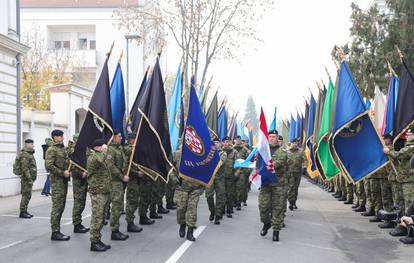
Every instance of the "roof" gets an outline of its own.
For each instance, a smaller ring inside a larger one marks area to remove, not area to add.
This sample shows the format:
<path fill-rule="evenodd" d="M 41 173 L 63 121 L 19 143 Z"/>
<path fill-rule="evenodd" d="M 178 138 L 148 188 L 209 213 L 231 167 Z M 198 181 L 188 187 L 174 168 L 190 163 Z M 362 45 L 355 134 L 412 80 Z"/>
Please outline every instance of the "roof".
<path fill-rule="evenodd" d="M 86 8 L 91 7 L 96 8 L 103 7 L 101 8 L 112 7 L 133 6 L 138 6 L 138 0 L 20 0 L 20 6 L 23 8 L 29 8 L 27 7 L 34 8 L 46 7 L 69 8 Z"/>

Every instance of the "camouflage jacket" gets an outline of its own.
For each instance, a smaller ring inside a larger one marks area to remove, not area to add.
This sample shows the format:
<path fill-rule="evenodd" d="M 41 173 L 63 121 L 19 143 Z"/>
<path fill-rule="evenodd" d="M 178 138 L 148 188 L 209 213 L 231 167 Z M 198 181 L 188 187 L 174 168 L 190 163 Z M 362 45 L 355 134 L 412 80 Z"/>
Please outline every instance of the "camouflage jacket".
<path fill-rule="evenodd" d="M 292 148 L 287 151 L 288 157 L 288 169 L 289 173 L 293 173 L 298 174 L 296 173 L 301 173 L 302 169 L 302 166 L 304 162 L 304 153 L 302 149 L 296 148 Z"/>
<path fill-rule="evenodd" d="M 63 172 L 68 168 L 69 162 L 68 154 L 63 143 L 63 142 L 59 143 L 53 143 L 48 149 L 46 153 L 45 165 L 46 169 L 50 174 L 51 182 L 55 182 L 57 180 L 61 179 L 65 179 L 63 175 Z"/>
<path fill-rule="evenodd" d="M 89 193 L 94 194 L 108 194 L 110 191 L 111 172 L 108 166 L 108 158 L 109 156 L 107 152 L 97 152 L 93 150 L 88 150 L 87 166 L 88 176 L 88 189 Z"/>
<path fill-rule="evenodd" d="M 226 178 L 233 178 L 237 176 L 236 173 L 237 169 L 234 168 L 234 166 L 235 160 L 239 159 L 239 155 L 237 151 L 232 147 L 226 148 L 223 147 L 223 151 L 225 152 L 227 156 L 226 160 L 223 164 L 224 176 Z"/>
<path fill-rule="evenodd" d="M 286 184 L 287 177 L 286 174 L 288 171 L 288 157 L 286 149 L 282 147 L 278 146 L 270 146 L 271 148 L 272 156 L 272 160 L 275 171 L 278 178 L 278 184 L 282 185 Z"/>
<path fill-rule="evenodd" d="M 23 180 L 35 182 L 37 175 L 37 170 L 36 161 L 33 155 L 34 154 L 34 150 L 30 150 L 26 148 L 21 149 L 20 158 L 20 163 L 19 163 L 22 173 L 21 177 Z"/>
<path fill-rule="evenodd" d="M 127 172 L 129 163 L 133 148 L 131 144 L 125 144 L 123 147 L 124 154 L 126 159 L 125 173 Z M 132 163 L 131 166 L 129 176 L 134 179 L 138 177 L 138 168 L 136 164 Z"/>
<path fill-rule="evenodd" d="M 401 183 L 403 183 L 414 182 L 414 169 L 411 169 L 410 164 L 410 158 L 413 156 L 414 152 L 414 143 L 410 142 L 407 142 L 405 146 L 400 151 L 396 151 L 392 149 L 388 152 L 388 154 L 395 162 L 396 169 L 398 173 L 396 176 L 397 181 Z"/>
<path fill-rule="evenodd" d="M 221 166 L 217 172 L 215 176 L 217 178 L 224 178 L 225 165 L 224 165 L 227 159 L 227 155 L 225 151 L 221 150 L 219 150 L 220 159 L 222 163 L 221 162 Z"/>
<path fill-rule="evenodd" d="M 125 155 L 122 146 L 123 145 L 111 143 L 108 148 L 107 153 L 108 167 L 110 171 L 112 179 L 112 181 L 121 181 L 125 174 L 126 173 L 125 168 L 127 165 L 127 159 Z"/>
<path fill-rule="evenodd" d="M 250 151 L 249 150 L 248 148 L 243 145 L 239 146 L 237 145 L 233 147 L 238 153 L 238 158 L 243 159 L 245 160 L 248 156 Z M 249 175 L 251 170 L 252 169 L 246 168 L 240 168 L 241 173 L 244 175 Z"/>

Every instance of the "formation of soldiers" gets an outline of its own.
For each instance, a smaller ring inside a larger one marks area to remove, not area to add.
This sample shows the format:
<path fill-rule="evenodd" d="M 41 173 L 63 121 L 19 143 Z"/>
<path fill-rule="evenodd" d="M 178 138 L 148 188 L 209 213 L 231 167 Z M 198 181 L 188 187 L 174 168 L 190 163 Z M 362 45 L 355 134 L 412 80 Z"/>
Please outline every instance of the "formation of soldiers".
<path fill-rule="evenodd" d="M 412 228 L 414 216 L 414 170 L 410 162 L 414 162 L 414 129 L 412 128 L 407 131 L 406 140 L 404 145 L 398 152 L 393 145 L 393 137 L 389 135 L 384 135 L 383 139 L 386 145 L 383 150 L 391 159 L 391 163 L 375 172 L 371 175 L 358 182 L 354 183 L 349 182 L 344 174 L 340 174 L 330 181 L 326 181 L 319 177 L 313 180 L 318 183 L 340 201 L 352 206 L 353 211 L 360 212 L 363 217 L 371 217 L 369 221 L 375 223 L 380 223 L 378 227 L 384 229 L 388 228 L 392 229 L 389 233 L 391 236 L 400 237 L 400 241 L 405 244 L 414 244 L 414 233 Z"/>
<path fill-rule="evenodd" d="M 234 168 L 236 159 L 246 159 L 252 148 L 238 136 L 233 140 L 227 136 L 222 140 L 214 139 L 222 164 L 215 176 L 212 186 L 208 188 L 193 180 L 177 174 L 181 153 L 181 145 L 171 158 L 175 168 L 169 175 L 168 183 L 145 174 L 133 163 L 128 168 L 136 135 L 132 133 L 128 134 L 126 143 L 122 144 L 122 135 L 119 130 L 115 130 L 108 146 L 103 139 L 95 140 L 87 151 L 87 170 L 70 163 L 70 157 L 76 146 L 78 135 L 74 135 L 68 146 L 64 146 L 64 133 L 60 130 L 54 130 L 51 134 L 45 155 L 45 166 L 50 175 L 52 204 L 50 220 L 51 226 L 51 241 L 68 241 L 71 237 L 60 232 L 60 223 L 65 207 L 69 183 L 72 179 L 73 196 L 74 202 L 72 214 L 74 233 L 84 234 L 90 231 L 91 251 L 107 251 L 111 246 L 101 241 L 101 229 L 110 222 L 111 240 L 124 241 L 130 237 L 120 231 L 120 215 L 124 213 L 127 224 L 126 232 L 133 233 L 141 232 L 143 228 L 135 224 L 135 214 L 138 209 L 139 225 L 150 225 L 172 210 L 177 209 L 176 214 L 179 231 L 179 236 L 195 242 L 194 232 L 197 222 L 197 208 L 200 197 L 204 191 L 210 213 L 209 220 L 219 225 L 224 216 L 231 219 L 234 213 L 246 206 L 250 187 L 249 175 L 253 172 L 248 168 Z M 304 157 L 303 152 L 297 145 L 297 141 L 293 141 L 289 147 L 283 143 L 283 139 L 274 129 L 270 134 L 269 138 L 273 161 L 278 177 L 277 183 L 261 188 L 259 198 L 260 218 L 264 225 L 260 234 L 264 236 L 272 226 L 274 230 L 273 241 L 279 241 L 279 232 L 283 226 L 288 200 L 290 210 L 295 210 Z M 16 157 L 15 173 L 20 175 L 22 198 L 20 208 L 20 218 L 34 217 L 28 211 L 28 206 L 31 196 L 32 188 L 37 172 L 32 139 L 27 139 L 22 152 Z M 82 219 L 88 192 L 90 197 L 92 210 L 90 228 L 84 227 Z M 163 206 L 164 197 L 166 201 L 166 209 Z"/>

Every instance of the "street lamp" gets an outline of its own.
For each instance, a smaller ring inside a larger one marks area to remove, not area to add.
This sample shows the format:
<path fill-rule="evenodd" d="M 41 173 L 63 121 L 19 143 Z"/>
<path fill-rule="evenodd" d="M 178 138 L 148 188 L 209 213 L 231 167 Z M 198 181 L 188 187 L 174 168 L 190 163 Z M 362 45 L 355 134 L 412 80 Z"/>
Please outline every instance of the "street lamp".
<path fill-rule="evenodd" d="M 133 40 L 135 39 L 137 40 L 141 38 L 138 34 L 135 33 L 125 34 L 126 44 L 126 62 L 127 72 L 126 83 L 127 81 L 126 90 L 126 111 L 128 115 L 129 113 L 129 40 Z"/>

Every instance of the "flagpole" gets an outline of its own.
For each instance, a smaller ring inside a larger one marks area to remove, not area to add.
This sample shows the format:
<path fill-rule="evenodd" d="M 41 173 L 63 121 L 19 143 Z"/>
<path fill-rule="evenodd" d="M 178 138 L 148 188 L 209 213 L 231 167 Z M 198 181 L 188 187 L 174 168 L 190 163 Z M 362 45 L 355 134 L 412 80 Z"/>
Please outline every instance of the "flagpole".
<path fill-rule="evenodd" d="M 123 50 L 122 48 L 118 62 L 120 64 L 122 60 L 123 54 Z"/>
<path fill-rule="evenodd" d="M 397 75 L 392 67 L 391 63 L 387 60 L 386 60 L 389 71 L 389 74 L 392 76 L 397 76 Z"/>
<path fill-rule="evenodd" d="M 405 61 L 403 60 L 404 58 L 402 51 L 398 48 L 400 47 L 396 46 L 397 51 L 399 55 L 401 63 L 402 63 Z"/>
<path fill-rule="evenodd" d="M 112 52 L 114 45 L 115 41 L 113 41 L 109 50 L 107 54 L 107 58 L 109 58 Z"/>

